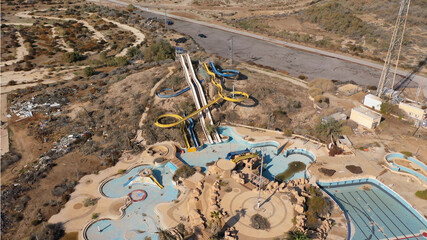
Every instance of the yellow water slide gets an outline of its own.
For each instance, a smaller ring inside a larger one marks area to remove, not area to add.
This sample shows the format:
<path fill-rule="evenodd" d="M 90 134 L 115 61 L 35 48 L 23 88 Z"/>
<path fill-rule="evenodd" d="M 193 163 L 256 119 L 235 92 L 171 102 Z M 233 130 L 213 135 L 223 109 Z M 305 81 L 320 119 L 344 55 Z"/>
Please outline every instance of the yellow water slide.
<path fill-rule="evenodd" d="M 206 63 L 202 63 L 206 71 L 211 77 L 211 81 L 218 89 L 218 94 L 219 96 L 212 101 L 208 103 L 204 106 L 188 115 L 186 117 L 182 117 L 176 114 L 172 114 L 172 113 L 159 116 L 155 121 L 155 125 L 159 127 L 166 128 L 172 127 L 182 123 L 185 123 L 186 120 L 194 116 L 200 112 L 214 104 L 220 100 L 223 99 L 227 101 L 234 102 L 241 102 L 249 98 L 249 94 L 242 92 L 238 91 L 234 91 L 235 96 L 236 95 L 240 96 L 242 97 L 238 98 L 229 97 L 223 94 L 223 88 L 220 83 L 217 82 L 216 79 L 215 73 L 211 71 Z M 165 118 L 173 118 L 177 120 L 177 121 L 170 123 L 162 123 L 159 121 Z"/>
<path fill-rule="evenodd" d="M 150 175 L 150 178 L 157 184 L 159 188 L 163 189 L 165 187 L 159 183 L 153 175 Z"/>
<path fill-rule="evenodd" d="M 239 156 L 231 160 L 231 162 L 236 163 L 240 162 L 239 161 L 251 158 L 257 157 L 260 155 L 257 153 L 253 153 L 255 154 L 251 154 L 240 156 Z"/>

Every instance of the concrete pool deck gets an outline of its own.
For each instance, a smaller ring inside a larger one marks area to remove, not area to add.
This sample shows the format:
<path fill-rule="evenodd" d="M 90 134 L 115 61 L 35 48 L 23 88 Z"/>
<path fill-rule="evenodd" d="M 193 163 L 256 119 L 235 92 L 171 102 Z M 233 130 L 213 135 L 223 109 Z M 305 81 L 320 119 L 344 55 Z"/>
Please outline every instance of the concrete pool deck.
<path fill-rule="evenodd" d="M 287 137 L 277 131 L 253 129 L 241 127 L 233 127 L 233 131 L 252 143 L 274 141 L 286 150 L 297 148 L 308 150 L 316 156 L 316 162 L 308 166 L 308 173 L 311 177 L 311 182 L 320 181 L 336 181 L 368 177 L 375 178 L 399 194 L 424 216 L 427 216 L 427 206 L 424 200 L 415 197 L 414 193 L 418 190 L 423 190 L 422 186 L 412 178 L 394 173 L 384 167 L 384 157 L 386 153 L 382 148 L 376 148 L 375 151 L 365 152 L 354 150 L 355 156 L 343 156 L 329 157 L 327 149 L 322 144 L 295 137 Z M 66 232 L 79 232 L 79 239 L 83 239 L 83 231 L 88 224 L 96 220 L 92 220 L 92 213 L 99 213 L 97 220 L 106 218 L 118 219 L 122 217 L 119 209 L 126 204 L 126 197 L 116 198 L 109 198 L 103 195 L 99 189 L 102 183 L 109 179 L 120 177 L 121 170 L 128 170 L 144 164 L 155 166 L 154 161 L 160 157 L 164 157 L 170 160 L 175 159 L 175 142 L 159 143 L 167 146 L 167 154 L 161 151 L 149 154 L 149 150 L 135 156 L 125 152 L 119 162 L 113 167 L 108 168 L 96 174 L 84 176 L 79 182 L 71 196 L 70 200 L 60 212 L 49 219 L 50 223 L 63 222 Z M 247 204 L 253 205 L 253 200 L 256 194 L 231 178 L 220 178 L 228 182 L 229 192 L 220 191 L 221 197 L 221 207 L 229 214 L 223 219 L 239 231 L 239 237 L 243 239 L 258 239 L 262 236 L 267 239 L 281 236 L 292 227 L 293 209 L 291 203 L 285 194 L 279 194 L 272 196 L 270 201 L 275 204 L 266 204 L 265 212 L 269 212 L 269 216 L 272 223 L 272 229 L 268 232 L 254 229 L 249 226 L 248 220 L 253 212 L 248 210 Z M 167 228 L 174 227 L 184 219 L 196 207 L 201 209 L 204 216 L 209 216 L 211 196 L 208 191 L 203 191 L 197 206 L 193 206 L 190 202 L 193 191 L 201 180 L 205 178 L 205 187 L 210 189 L 217 178 L 213 175 L 205 177 L 198 172 L 195 176 L 185 180 L 182 186 L 177 186 L 180 192 L 178 199 L 172 202 L 162 203 L 155 206 L 155 212 L 160 220 L 160 227 Z M 334 211 L 332 215 L 338 224 L 331 230 L 329 239 L 341 239 L 346 233 L 343 215 L 341 211 Z M 363 173 L 359 174 L 353 174 L 344 166 L 354 165 L 362 167 Z M 98 202 L 94 206 L 84 207 L 85 198 L 99 198 Z M 319 172 L 320 167 L 337 171 L 330 177 Z M 247 216 L 239 215 L 243 208 Z M 282 206 L 273 210 L 275 205 Z M 262 195 L 263 199 L 270 197 Z M 276 226 L 277 221 L 281 223 Z"/>

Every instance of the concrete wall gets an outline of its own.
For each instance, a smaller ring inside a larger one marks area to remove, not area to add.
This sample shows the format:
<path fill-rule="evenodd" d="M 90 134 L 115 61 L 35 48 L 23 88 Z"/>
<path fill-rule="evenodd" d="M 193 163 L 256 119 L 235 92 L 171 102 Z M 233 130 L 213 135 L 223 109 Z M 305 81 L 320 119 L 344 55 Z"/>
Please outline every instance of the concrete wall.
<path fill-rule="evenodd" d="M 425 113 L 426 115 L 425 110 L 421 109 L 421 107 L 418 107 L 411 105 L 410 104 L 401 102 L 399 105 L 399 109 L 403 110 L 408 116 L 414 119 L 421 120 L 423 120 Z"/>
<path fill-rule="evenodd" d="M 381 120 L 381 118 L 377 119 L 373 119 L 353 109 L 351 111 L 350 119 L 361 125 L 370 129 L 376 128 L 379 124 Z"/>

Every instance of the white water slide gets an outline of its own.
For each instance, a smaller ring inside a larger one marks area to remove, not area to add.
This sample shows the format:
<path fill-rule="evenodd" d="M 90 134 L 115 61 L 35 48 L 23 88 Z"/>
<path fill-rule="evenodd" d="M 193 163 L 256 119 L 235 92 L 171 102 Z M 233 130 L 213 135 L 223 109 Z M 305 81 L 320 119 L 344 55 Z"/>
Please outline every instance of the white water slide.
<path fill-rule="evenodd" d="M 180 62 L 184 71 L 184 74 L 187 82 L 190 88 L 192 93 L 193 99 L 195 103 L 197 110 L 201 108 L 201 105 L 196 90 L 189 74 L 189 72 L 185 62 L 184 56 L 182 55 L 179 56 Z M 199 115 L 199 119 L 202 127 L 202 129 L 207 139 L 210 144 L 213 144 L 213 140 L 206 128 L 205 119 L 202 112 L 201 112 L 197 115 Z M 192 68 L 191 64 L 190 65 Z"/>
<path fill-rule="evenodd" d="M 202 107 L 208 104 L 207 103 L 206 97 L 204 93 L 203 88 L 198 80 L 193 68 L 191 60 L 189 54 L 186 54 L 187 63 L 189 67 L 191 76 L 193 80 L 193 82 L 196 86 L 198 90 L 198 92 L 202 105 Z M 206 116 L 208 120 L 211 125 L 214 125 L 213 119 L 210 111 L 209 108 L 206 108 L 205 110 Z M 222 141 L 217 131 L 214 131 L 213 134 L 215 136 L 216 142 L 220 143 Z"/>

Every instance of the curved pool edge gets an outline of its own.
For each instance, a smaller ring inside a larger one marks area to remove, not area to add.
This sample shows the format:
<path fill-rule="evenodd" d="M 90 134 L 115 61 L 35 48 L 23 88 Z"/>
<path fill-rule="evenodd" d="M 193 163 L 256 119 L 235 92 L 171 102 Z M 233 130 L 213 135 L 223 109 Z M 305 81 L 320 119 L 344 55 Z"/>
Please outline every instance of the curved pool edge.
<path fill-rule="evenodd" d="M 316 182 L 317 186 L 331 198 L 340 208 L 344 213 L 347 223 L 348 234 L 347 235 L 347 239 L 351 239 L 353 233 L 351 231 L 353 225 L 352 221 L 350 217 L 347 213 L 347 211 L 339 201 L 327 191 L 325 189 L 327 183 L 330 187 L 332 183 L 335 186 L 343 186 L 353 184 L 358 184 L 369 183 L 374 185 L 380 189 L 384 191 L 391 197 L 398 202 L 415 216 L 420 221 L 427 227 L 427 221 L 419 211 L 415 208 L 404 198 L 399 194 L 390 188 L 380 181 L 375 178 L 369 177 L 363 178 L 357 178 L 348 180 L 338 181 L 334 181 Z"/>
<path fill-rule="evenodd" d="M 393 153 L 389 153 L 384 156 L 384 161 L 389 164 L 387 165 L 389 169 L 399 174 L 408 175 L 415 178 L 418 181 L 425 187 L 427 187 L 427 177 L 422 174 L 417 172 L 413 170 L 395 163 L 394 159 L 402 159 L 407 160 L 415 164 L 416 164 L 422 168 L 427 172 L 427 167 L 424 163 L 417 159 L 413 157 L 405 157 L 405 155 L 401 153 L 395 152 Z"/>

